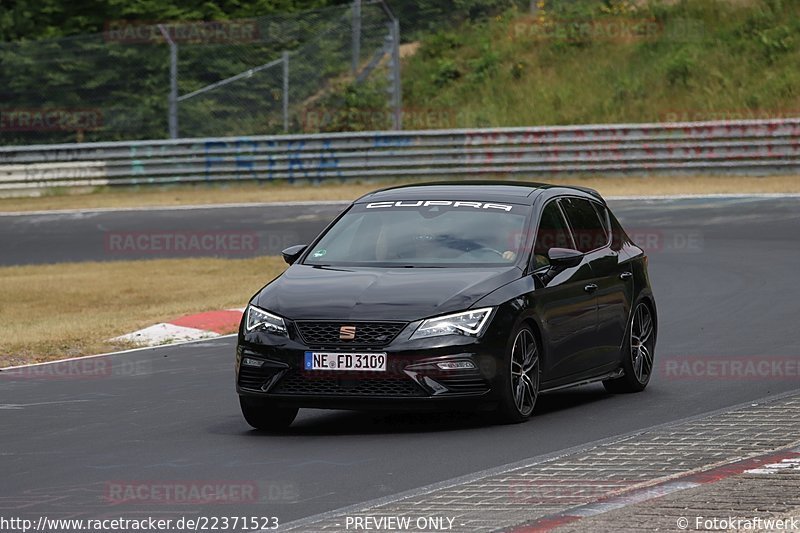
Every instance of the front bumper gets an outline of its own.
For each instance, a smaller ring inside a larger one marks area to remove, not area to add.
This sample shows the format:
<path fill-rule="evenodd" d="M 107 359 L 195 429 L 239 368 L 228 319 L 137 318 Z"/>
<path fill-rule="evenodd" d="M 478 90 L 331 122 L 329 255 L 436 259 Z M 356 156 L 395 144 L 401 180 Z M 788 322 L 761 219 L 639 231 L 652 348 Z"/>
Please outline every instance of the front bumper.
<path fill-rule="evenodd" d="M 244 334 L 240 333 L 236 356 L 236 387 L 239 395 L 269 399 L 272 404 L 282 406 L 340 409 L 434 409 L 478 406 L 494 403 L 499 360 L 505 349 L 491 334 L 480 339 L 460 336 L 446 336 L 410 341 L 403 335 L 386 347 L 307 346 L 296 334 L 286 338 L 260 332 Z M 386 372 L 330 371 L 309 371 L 304 369 L 305 351 L 354 352 L 379 352 L 388 355 Z M 440 369 L 437 362 L 471 362 L 473 368 Z"/>

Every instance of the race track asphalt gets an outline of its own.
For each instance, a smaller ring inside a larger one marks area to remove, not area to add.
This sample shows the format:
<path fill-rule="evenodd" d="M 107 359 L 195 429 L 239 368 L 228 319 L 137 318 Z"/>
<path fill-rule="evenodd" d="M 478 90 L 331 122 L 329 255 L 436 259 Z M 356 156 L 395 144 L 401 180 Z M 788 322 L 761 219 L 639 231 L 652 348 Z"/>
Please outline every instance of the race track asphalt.
<path fill-rule="evenodd" d="M 521 425 L 497 426 L 478 416 L 443 414 L 388 414 L 303 410 L 292 428 L 281 436 L 252 432 L 240 416 L 233 381 L 233 338 L 227 338 L 0 373 L 0 516 L 84 517 L 275 516 L 285 522 L 489 468 L 799 388 L 797 331 L 800 303 L 795 277 L 800 260 L 800 198 L 615 201 L 610 204 L 629 232 L 649 249 L 650 269 L 660 317 L 656 372 L 648 389 L 642 394 L 611 396 L 595 385 L 542 396 L 535 418 Z M 312 207 L 224 209 L 175 212 L 154 211 L 91 215 L 73 220 L 54 216 L 0 217 L 3 264 L 103 258 L 102 232 L 179 228 L 194 231 L 264 231 L 301 240 L 334 216 L 341 206 Z M 203 503 L 169 498 L 169 491 L 204 484 L 256 488 L 253 497 L 237 503 Z M 755 374 L 718 375 L 735 362 L 757 368 Z M 36 249 L 61 238 L 72 244 L 61 248 Z M 135 486 L 139 492 L 118 492 Z"/>
<path fill-rule="evenodd" d="M 310 241 L 347 203 L 332 202 L 320 205 L 267 205 L 189 209 L 166 208 L 162 209 L 75 212 L 55 214 L 41 213 L 0 216 L 0 266 L 88 261 L 104 261 L 180 257 L 222 257 L 239 258 L 279 254 L 285 247 Z"/>

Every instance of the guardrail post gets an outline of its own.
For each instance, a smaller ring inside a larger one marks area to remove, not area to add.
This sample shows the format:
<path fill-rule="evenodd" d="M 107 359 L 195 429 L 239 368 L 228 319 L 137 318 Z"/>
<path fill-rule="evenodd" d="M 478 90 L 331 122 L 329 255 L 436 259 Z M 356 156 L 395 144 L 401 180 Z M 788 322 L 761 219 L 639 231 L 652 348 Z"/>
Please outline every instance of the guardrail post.
<path fill-rule="evenodd" d="M 283 127 L 284 133 L 288 133 L 289 127 L 289 52 L 284 50 L 283 55 L 283 96 L 282 101 Z"/>
<path fill-rule="evenodd" d="M 178 46 L 173 40 L 164 26 L 159 23 L 158 27 L 162 35 L 169 45 L 170 63 L 170 91 L 168 99 L 168 123 L 169 137 L 173 139 L 178 138 L 178 68 L 177 64 L 178 54 Z"/>
<path fill-rule="evenodd" d="M 393 129 L 398 130 L 402 130 L 402 94 L 400 72 L 400 56 L 399 52 L 400 40 L 400 27 L 398 18 L 393 18 L 390 24 L 391 46 L 391 59 L 390 64 L 391 72 L 390 77 L 392 86 L 391 89 L 392 97 L 391 101 L 393 113 Z"/>
<path fill-rule="evenodd" d="M 353 0 L 353 7 L 352 36 L 352 62 L 351 67 L 352 73 L 354 76 L 358 72 L 358 68 L 360 60 L 361 21 L 361 0 Z"/>

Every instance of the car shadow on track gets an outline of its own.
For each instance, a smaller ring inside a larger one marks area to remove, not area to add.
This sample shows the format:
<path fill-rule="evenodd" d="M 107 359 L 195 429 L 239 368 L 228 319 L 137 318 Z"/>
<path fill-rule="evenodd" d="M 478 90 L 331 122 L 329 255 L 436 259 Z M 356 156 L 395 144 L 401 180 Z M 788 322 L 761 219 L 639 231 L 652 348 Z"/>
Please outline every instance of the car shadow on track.
<path fill-rule="evenodd" d="M 298 417 L 289 429 L 277 432 L 268 432 L 244 429 L 243 433 L 248 436 L 325 436 L 444 432 L 485 428 L 494 425 L 495 421 L 491 413 L 459 412 L 389 412 L 301 410 Z M 543 394 L 538 400 L 535 415 L 526 424 L 536 424 L 538 420 L 543 420 L 550 416 L 605 400 L 613 397 L 599 387 L 586 387 L 578 389 Z M 242 427 L 247 427 L 242 419 Z"/>

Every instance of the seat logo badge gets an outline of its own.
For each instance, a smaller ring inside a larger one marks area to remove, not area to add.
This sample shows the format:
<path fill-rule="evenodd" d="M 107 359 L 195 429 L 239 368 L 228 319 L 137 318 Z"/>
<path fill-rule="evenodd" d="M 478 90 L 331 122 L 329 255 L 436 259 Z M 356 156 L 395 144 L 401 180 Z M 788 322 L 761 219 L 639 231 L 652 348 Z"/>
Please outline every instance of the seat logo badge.
<path fill-rule="evenodd" d="M 339 336 L 340 340 L 352 340 L 355 338 L 356 330 L 356 326 L 341 326 L 339 332 Z"/>

